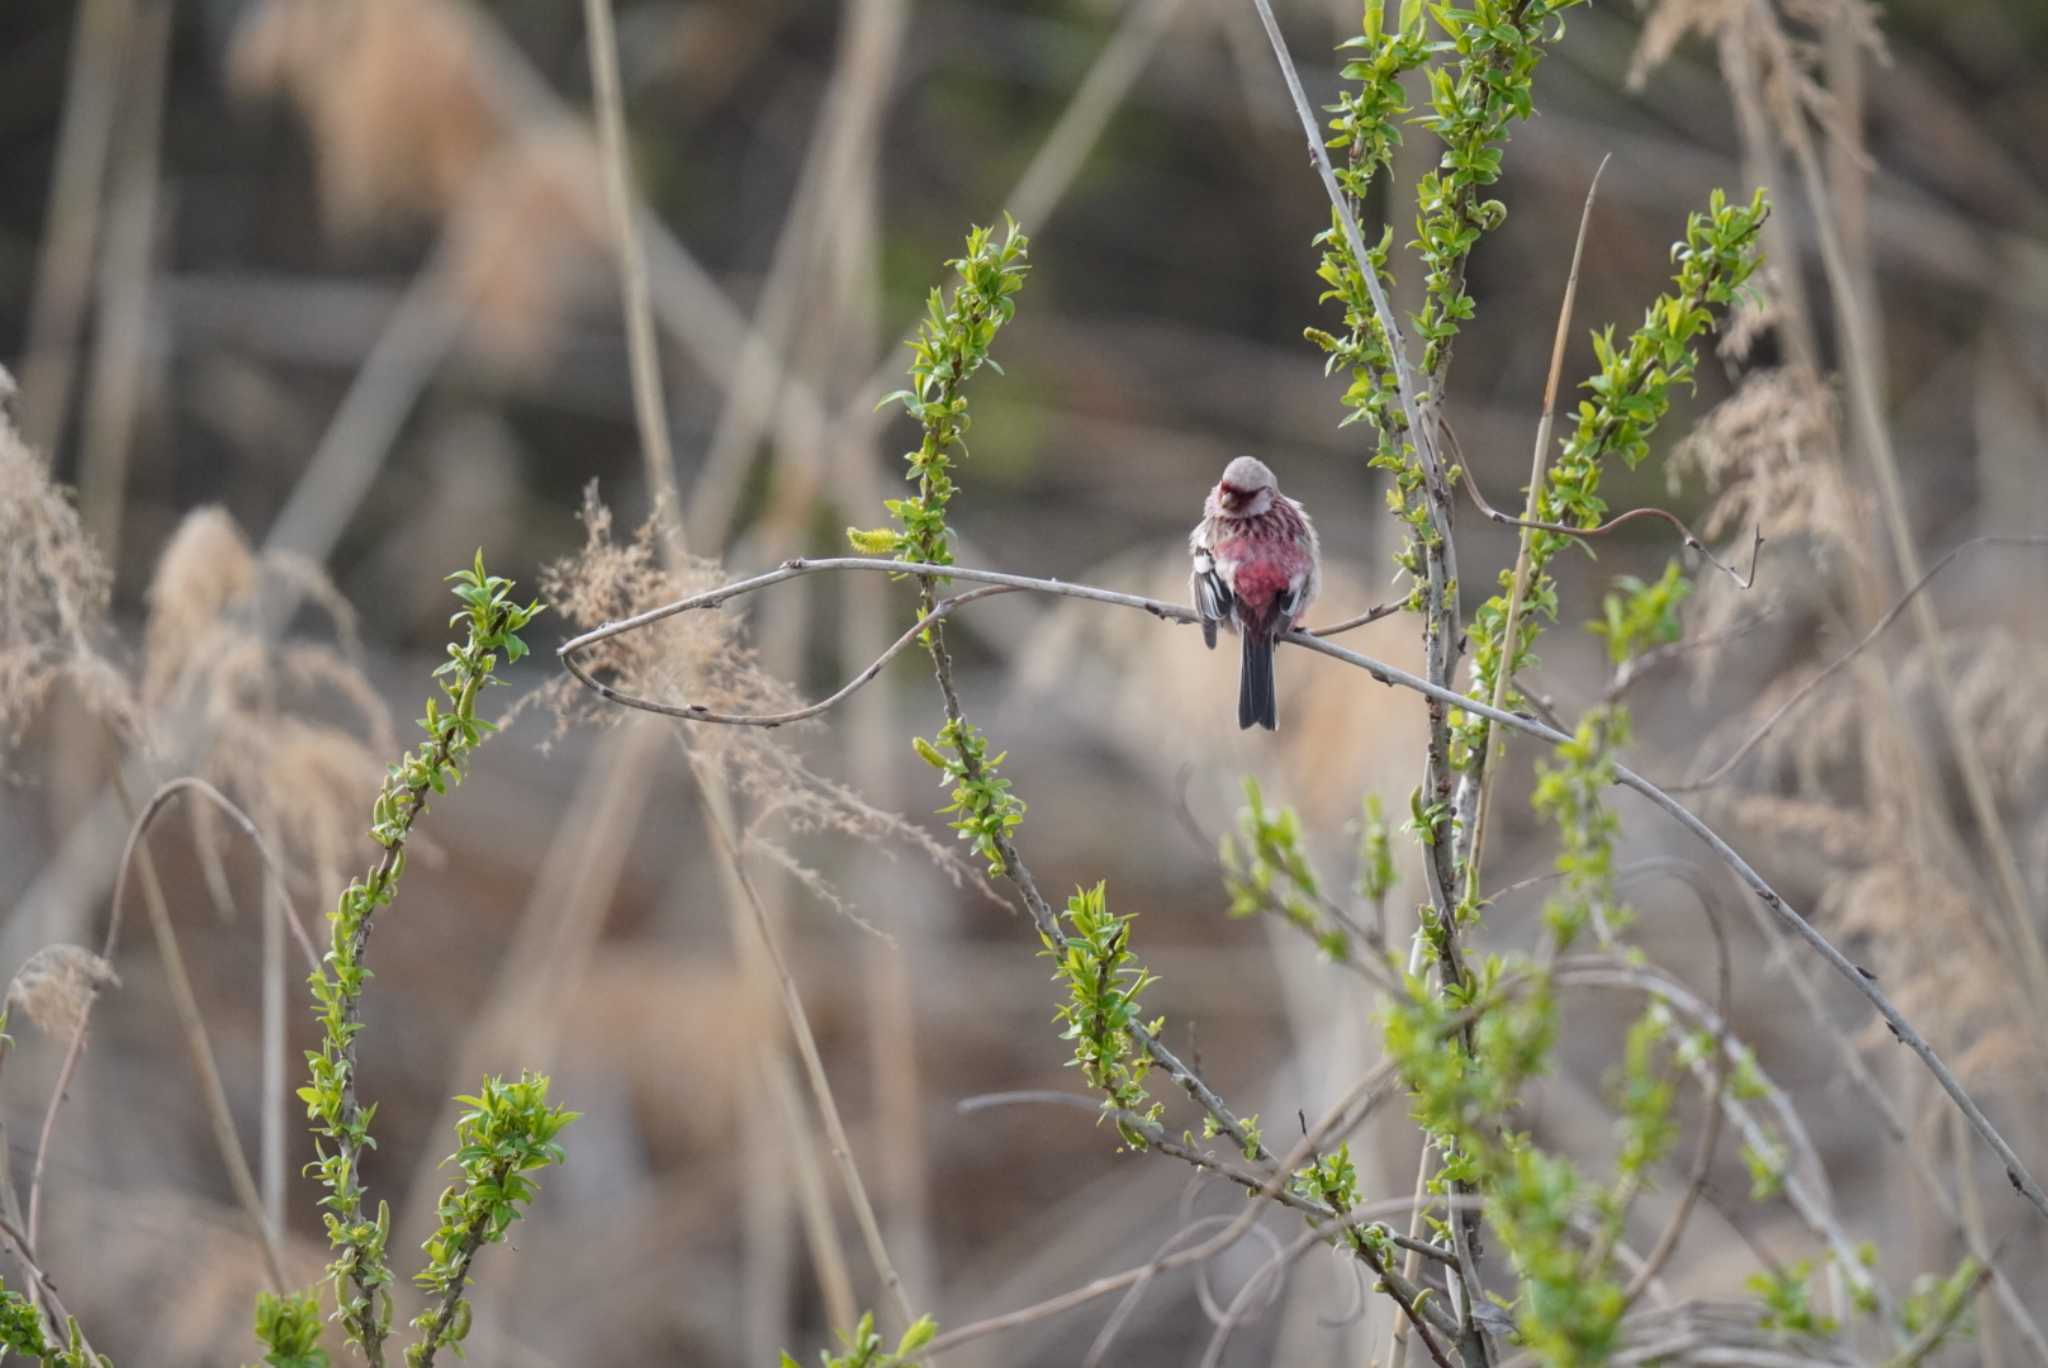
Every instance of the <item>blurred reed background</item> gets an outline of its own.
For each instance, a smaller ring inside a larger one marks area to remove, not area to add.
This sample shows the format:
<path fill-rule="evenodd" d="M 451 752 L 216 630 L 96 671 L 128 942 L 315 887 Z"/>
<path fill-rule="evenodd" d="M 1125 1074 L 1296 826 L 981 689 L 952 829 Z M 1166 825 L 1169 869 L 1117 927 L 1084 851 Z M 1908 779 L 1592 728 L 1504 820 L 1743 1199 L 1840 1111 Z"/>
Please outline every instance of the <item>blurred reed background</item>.
<path fill-rule="evenodd" d="M 623 541 L 650 511 L 596 149 L 583 8 L 566 0 L 15 0 L 0 10 L 0 351 L 20 384 L 10 408 L 110 567 L 111 621 L 90 674 L 18 635 L 0 643 L 0 966 L 102 934 L 127 820 L 109 785 L 200 772 L 251 808 L 284 855 L 309 918 L 368 855 L 359 822 L 442 648 L 446 573 L 477 548 L 525 586 L 586 546 L 579 513 L 593 481 Z M 983 381 L 954 518 L 961 562 L 1180 598 L 1186 530 L 1227 458 L 1258 452 L 1317 517 L 1330 569 L 1321 615 L 1349 616 L 1395 594 L 1381 487 L 1302 327 L 1331 325 L 1309 243 L 1328 213 L 1250 1 L 630 0 L 617 13 L 630 143 L 687 548 L 736 576 L 843 546 L 840 528 L 881 522 L 912 426 L 875 400 L 898 385 L 905 337 L 966 226 L 1012 212 L 1033 238 L 1031 283 Z M 1710 772 L 1760 717 L 1865 630 L 1918 569 L 1975 535 L 2048 533 L 2048 11 L 2030 0 L 1783 5 L 1809 104 L 1787 111 L 1745 3 L 1666 1 L 1575 10 L 1507 159 L 1508 224 L 1480 247 L 1450 410 L 1469 469 L 1503 508 L 1521 486 L 1579 207 L 1604 156 L 1566 379 L 1588 372 L 1590 328 L 1634 323 L 1669 271 L 1667 248 L 1711 188 L 1773 187 L 1770 280 L 1747 305 L 1748 351 L 1709 360 L 1659 449 L 1706 415 L 1668 490 L 1655 461 L 1608 493 L 1713 522 L 1717 545 L 1769 537 L 1752 593 L 1703 577 L 1688 630 L 1720 641 L 1637 682 L 1635 767 L 1672 780 Z M 431 816 L 433 852 L 375 938 L 364 1081 L 383 1104 L 369 1186 L 392 1201 L 405 1251 L 426 1232 L 455 1093 L 481 1072 L 545 1066 L 584 1119 L 514 1249 L 485 1256 L 471 1353 L 479 1363 L 764 1363 L 820 1343 L 878 1296 L 753 934 L 717 871 L 691 766 L 660 724 L 560 725 L 542 696 Z M 1066 1108 L 958 1109 L 972 1094 L 1072 1085 L 1030 922 L 918 848 L 941 797 L 906 741 L 941 721 L 927 672 L 907 659 L 819 727 L 730 758 L 753 868 L 782 931 L 861 1165 L 913 1301 L 957 1326 L 1143 1261 L 1192 1217 L 1240 1205 Z M 1283 653 L 1280 733 L 1236 733 L 1233 661 L 1150 619 L 1006 597 L 955 619 L 970 708 L 1009 761 L 1047 893 L 1105 878 L 1163 980 L 1150 996 L 1220 1089 L 1279 1135 L 1331 1104 L 1373 1060 L 1369 1000 L 1281 928 L 1226 920 L 1214 854 L 1248 772 L 1301 814 L 1341 884 L 1366 794 L 1402 814 L 1422 757 L 1421 703 L 1300 652 Z M 1989 915 L 2007 850 L 2037 922 L 2048 857 L 2042 548 L 1977 546 L 1930 588 L 1945 637 L 1898 625 L 1818 704 L 1696 799 L 1910 1009 L 2029 1157 L 2043 1151 L 2042 1032 L 2023 928 Z M 118 1363 L 240 1362 L 264 1266 L 222 1166 L 155 944 L 134 907 L 48 1169 L 42 1261 Z M 1651 950 L 1710 991 L 1701 895 L 1737 930 L 1736 1022 L 1807 1117 L 1822 1196 L 1900 1281 L 1959 1255 L 1957 1228 L 1915 1175 L 1939 1171 L 2031 1300 L 2048 1298 L 2041 1234 L 1845 991 L 1814 989 L 1898 1107 L 1894 1139 L 1809 1015 L 1794 974 L 1722 881 L 1633 888 Z M 324 1263 L 294 1084 L 312 1031 L 296 975 L 266 1007 L 259 865 L 218 821 L 161 823 L 152 846 L 231 1110 L 302 1282 Z M 761 674 L 820 697 L 910 621 L 911 590 L 862 577 L 794 582 L 744 608 Z M 1384 1343 L 1390 1305 L 1315 1258 L 1234 1345 L 1232 1363 L 1357 1364 Z M 1704 1212 L 1665 1279 L 1682 1293 L 1740 1296 L 1740 1269 L 1812 1252 L 1784 1203 L 1755 1203 L 1728 1141 Z M 1609 1143 L 1599 1089 L 1627 1003 L 1572 1002 L 1564 1063 L 1528 1117 L 1544 1142 L 1590 1153 Z M 1862 323 L 1900 478 L 1887 495 L 1836 375 L 1849 357 L 1821 221 L 1875 307 Z M 66 1037 L 17 1021 L 0 1099 L 15 1182 L 23 1183 Z M 1154 1286 L 1121 1331 L 1112 1362 L 1193 1362 L 1211 1332 L 1185 1273 Z M 1657 575 L 1677 550 L 1662 527 L 1637 525 L 1564 576 L 1566 629 L 1592 617 L 1612 574 Z M 1107 1302 L 951 1353 L 959 1365 L 1078 1363 L 1109 1311 Z M 1551 846 L 1528 817 L 1529 745 L 1513 745 L 1494 857 L 1501 883 L 1548 868 Z M 1280 5 L 1312 95 L 1327 99 L 1357 3 Z M 1560 629 L 1530 682 L 1574 714 L 1607 684 L 1597 641 Z M 2006 829 L 1986 831 L 1936 716 L 1945 694 L 1969 720 Z M 1369 1192 L 1405 1195 L 1416 1165 L 1409 1127 L 1379 1117 L 1360 1152 Z M 61 518 L 29 459 L 10 456 L 5 557 Z M 1513 539 L 1475 516 L 1459 528 L 1468 604 L 1513 557 Z M 1623 800 L 1626 853 L 1685 852 L 1679 834 Z M 566 622 L 553 613 L 504 700 L 548 682 Z M 1408 665 L 1417 632 L 1396 616 L 1349 644 Z M 2028 1357 L 2001 1312 L 1954 1361 Z M 1488 934 L 1528 940 L 1541 889 L 1506 896 Z M 1254 1241 L 1216 1262 L 1224 1296 L 1267 1256 Z M 1787 122 L 1806 128 L 1826 195 L 1812 199 Z M 1405 188 L 1436 154 L 1417 129 L 1395 162 Z M 557 580 L 605 601 L 588 559 Z"/>

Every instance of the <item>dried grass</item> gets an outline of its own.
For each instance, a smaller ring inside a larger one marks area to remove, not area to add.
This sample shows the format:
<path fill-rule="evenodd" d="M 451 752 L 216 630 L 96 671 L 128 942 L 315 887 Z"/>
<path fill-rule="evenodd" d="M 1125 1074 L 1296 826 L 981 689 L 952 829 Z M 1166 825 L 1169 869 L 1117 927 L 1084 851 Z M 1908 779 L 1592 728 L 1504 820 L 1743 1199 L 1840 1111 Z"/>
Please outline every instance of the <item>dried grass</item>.
<path fill-rule="evenodd" d="M 1822 890 L 1817 912 L 1850 937 L 1908 1015 L 1956 1049 L 1959 1070 L 1978 1083 L 2011 1082 L 2040 1067 L 2038 1039 L 2020 1015 L 2027 1000 L 2018 958 L 1990 914 L 1975 899 L 1969 852 L 1948 836 L 1952 774 L 1926 774 L 1914 733 L 1931 737 L 1941 730 L 1934 663 L 1924 648 L 1907 649 L 1888 670 L 1883 642 L 1856 669 L 1844 672 L 1760 742 L 1720 801 L 1732 819 L 1805 865 Z M 1761 529 L 1773 548 L 1770 576 L 1812 622 L 1837 621 L 1840 603 L 1883 603 L 1872 500 L 1847 474 L 1838 406 L 1831 388 L 1803 368 L 1788 366 L 1751 372 L 1677 449 L 1673 475 L 1697 475 L 1714 496 L 1702 523 L 1710 538 Z M 1947 649 L 1959 705 L 2003 809 L 2048 831 L 2048 782 L 2040 778 L 2048 751 L 2048 723 L 2012 683 L 2041 673 L 2048 652 L 2003 633 L 1952 633 Z M 1854 635 L 1814 630 L 1812 655 L 1750 686 L 1749 704 L 1719 727 L 1702 748 L 1707 756 L 1728 754 Z M 1716 637 L 1754 605 L 1721 579 L 1711 579 L 1698 596 L 1697 634 Z M 1733 658 L 1723 646 L 1694 653 L 1695 682 L 1702 686 L 1727 671 Z M 1722 6 L 1697 3 L 1660 8 L 1666 23 L 1692 22 Z M 2048 837 L 2025 850 L 2037 880 L 2048 875 Z M 1776 308 L 1765 295 L 1753 327 L 1768 327 Z M 1653 56 L 1668 32 L 1644 37 Z"/>
<path fill-rule="evenodd" d="M 1756 371 L 1744 376 L 1735 393 L 1712 410 L 1675 449 L 1668 468 L 1674 487 L 1687 476 L 1697 476 L 1714 497 L 1702 522 L 1702 534 L 1711 539 L 1734 533 L 1744 540 L 1757 528 L 1770 546 L 1773 565 L 1781 565 L 1788 550 L 1803 552 L 1824 575 L 1836 569 L 1835 558 L 1849 556 L 1851 573 L 1868 573 L 1868 556 L 1861 536 L 1843 534 L 1869 517 L 1868 500 L 1847 485 L 1840 462 L 1840 417 L 1834 392 L 1809 370 L 1789 366 Z M 1741 650 L 1733 628 L 1756 610 L 1760 594 L 1771 611 L 1783 610 L 1786 591 L 1782 573 L 1767 576 L 1759 589 L 1745 590 L 1724 576 L 1707 576 L 1694 599 L 1694 631 L 1706 644 L 1688 655 L 1696 682 L 1716 675 L 1730 649 Z"/>
<path fill-rule="evenodd" d="M 54 689 L 59 688 L 128 740 L 138 735 L 138 712 L 133 692 L 119 668 L 101 654 L 95 640 L 104 632 L 112 572 L 86 537 L 70 492 L 52 481 L 47 463 L 24 443 L 5 404 L 13 392 L 13 380 L 0 368 L 0 770 Z"/>
<path fill-rule="evenodd" d="M 807 890 L 843 914 L 853 916 L 853 906 L 816 867 L 799 857 L 790 842 L 820 834 L 848 838 L 887 851 L 904 844 L 928 857 L 957 887 L 971 885 L 1000 901 L 976 868 L 914 821 L 871 805 L 854 787 L 816 772 L 785 737 L 812 729 L 812 723 L 772 730 L 753 727 L 696 727 L 683 734 L 699 782 L 723 784 L 745 805 L 743 839 L 747 848 L 785 869 Z M 685 701 L 720 712 L 786 712 L 801 703 L 793 688 L 763 670 L 739 616 L 724 610 L 685 613 L 649 629 L 612 637 L 585 653 L 590 672 L 637 696 L 679 705 Z M 717 562 L 687 556 L 673 574 L 664 567 L 653 520 L 626 541 L 614 539 L 612 512 L 599 500 L 594 482 L 587 490 L 582 515 L 587 537 L 581 553 L 545 568 L 540 579 L 541 594 L 570 625 L 582 631 L 714 588 L 728 579 Z M 564 675 L 535 692 L 556 714 L 559 732 L 574 724 L 618 725 L 628 715 Z"/>
<path fill-rule="evenodd" d="M 1759 62 L 1764 102 L 1778 127 L 1786 128 L 1803 113 L 1828 124 L 1834 111 L 1831 96 L 1816 75 L 1825 61 L 1822 41 L 1813 36 L 1845 22 L 1857 42 L 1881 62 L 1889 61 L 1874 5 L 1867 0 L 1776 0 L 1781 19 L 1792 24 L 1782 49 L 1764 40 L 1753 0 L 1659 0 L 1648 9 L 1626 80 L 1631 89 L 1642 89 L 1655 69 L 1668 60 L 1688 37 L 1696 35 L 1743 44 Z"/>
<path fill-rule="evenodd" d="M 358 665 L 354 613 L 318 568 L 296 557 L 256 554 L 232 519 L 219 508 L 200 508 L 187 516 L 159 559 L 148 589 L 143 701 L 153 726 L 169 734 L 191 719 L 213 740 L 194 770 L 229 793 L 280 838 L 286 860 L 323 888 L 359 843 L 361 820 L 387 762 L 398 750 L 393 722 Z M 333 630 L 336 640 L 274 643 L 264 629 L 274 587 L 307 599 Z"/>
<path fill-rule="evenodd" d="M 605 241 L 594 149 L 585 130 L 521 112 L 528 106 L 508 89 L 477 16 L 450 0 L 265 0 L 250 11 L 237 32 L 229 63 L 231 85 L 242 97 L 288 96 L 298 108 L 312 137 L 327 227 L 341 239 L 361 238 L 395 223 L 429 222 L 446 230 L 453 276 L 473 312 L 469 343 L 487 358 L 515 368 L 531 368 L 545 357 L 557 333 L 573 281 Z"/>
<path fill-rule="evenodd" d="M 39 950 L 27 960 L 6 987 L 5 1006 L 10 1015 L 18 1007 L 42 1033 L 60 1039 L 69 1039 L 82 1024 L 96 994 L 105 987 L 120 987 L 121 981 L 110 963 L 97 954 L 74 944 L 58 943 Z"/>

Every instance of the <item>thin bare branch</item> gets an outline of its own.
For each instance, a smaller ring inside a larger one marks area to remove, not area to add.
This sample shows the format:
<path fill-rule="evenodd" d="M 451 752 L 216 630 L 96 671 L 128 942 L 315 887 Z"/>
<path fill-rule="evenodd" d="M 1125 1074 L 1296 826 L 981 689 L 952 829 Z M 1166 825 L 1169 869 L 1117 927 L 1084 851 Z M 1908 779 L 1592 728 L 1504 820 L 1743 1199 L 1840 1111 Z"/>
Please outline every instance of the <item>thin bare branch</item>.
<path fill-rule="evenodd" d="M 1469 469 L 1464 469 L 1461 481 L 1481 514 L 1497 524 L 1548 532 L 1584 539 L 1606 535 L 1633 521 L 1648 518 L 1664 521 L 1677 531 L 1683 544 L 1695 552 L 1745 590 L 1753 588 L 1763 537 L 1760 526 L 1754 532 L 1750 565 L 1746 573 L 1738 570 L 1715 555 L 1685 522 L 1669 511 L 1655 506 L 1641 507 L 1624 512 L 1592 528 L 1583 528 L 1508 515 L 1496 509 L 1485 499 Z"/>
<path fill-rule="evenodd" d="M 0 1237 L 5 1239 L 27 1271 L 33 1293 L 47 1309 L 49 1318 L 58 1326 L 69 1326 L 70 1316 L 60 1299 L 55 1285 L 37 1260 L 33 1247 L 25 1233 L 9 1220 L 0 1217 Z M 98 1362 L 97 1357 L 91 1357 L 89 1361 Z M 89 1357 L 91 1352 L 88 1344 L 86 1348 Z"/>
<path fill-rule="evenodd" d="M 1633 656 L 1618 669 L 1603 693 L 1603 701 L 1614 702 L 1646 673 L 1686 654 L 1713 645 L 1718 645 L 1745 635 L 1776 615 L 1777 607 L 1767 605 L 1725 629 L 1660 645 Z"/>
<path fill-rule="evenodd" d="M 1711 1083 L 1706 1103 L 1705 1121 L 1695 1147 L 1684 1195 L 1650 1252 L 1623 1292 L 1623 1312 L 1641 1297 L 1675 1251 L 1692 1214 L 1705 1190 L 1722 1130 L 1724 1098 L 1730 1069 L 1726 1057 L 1732 998 L 1732 976 L 1730 954 L 1724 927 L 1708 891 L 1685 880 L 1698 896 L 1715 945 L 1716 973 L 1716 1024 L 1712 1044 Z"/>
<path fill-rule="evenodd" d="M 1895 451 L 1880 403 L 1881 373 L 1877 339 L 1839 223 L 1825 208 L 1830 199 L 1806 119 L 1796 114 L 1783 125 L 1813 212 L 1823 266 L 1837 314 L 1856 434 L 1867 447 L 1881 511 L 1901 576 L 1918 578 L 1921 561 Z M 2048 951 L 2040 927 L 2039 905 L 2019 868 L 2012 841 L 1979 748 L 1963 716 L 1957 686 L 1945 649 L 1943 625 L 1930 599 L 1912 592 L 1906 596 L 1930 663 L 1939 709 L 1969 804 L 1992 868 L 2012 933 L 2016 934 L 2034 993 L 2048 992 Z M 1791 42 L 1767 0 L 1749 0 L 1750 30 L 1779 71 L 1790 71 L 1797 65 Z"/>
<path fill-rule="evenodd" d="M 1144 1132 L 1152 1146 L 1240 1184 L 1256 1195 L 1293 1206 L 1323 1222 L 1308 1233 L 1311 1239 L 1327 1239 L 1341 1230 L 1407 1211 L 1412 1203 L 1406 1199 L 1362 1205 L 1333 1224 L 1330 1210 L 1290 1192 L 1285 1185 L 1293 1172 L 1321 1142 L 1358 1122 L 1350 1115 L 1360 1102 L 1373 1100 L 1392 1074 L 1391 1064 L 1381 1064 L 1351 1089 L 1268 1175 L 1255 1175 L 1184 1144 L 1155 1124 L 1128 1112 L 1107 1113 Z M 1117 1292 L 1143 1285 L 1160 1274 L 1208 1260 L 1237 1242 L 1256 1220 L 1261 1207 L 1250 1203 L 1228 1227 L 1199 1244 L 1162 1254 L 1143 1266 L 1104 1278 L 1032 1306 L 949 1331 L 935 1338 L 926 1352 L 934 1354 L 974 1340 L 1034 1323 Z M 1045 1091 L 988 1095 L 962 1101 L 963 1111 L 1021 1101 L 1076 1106 L 1098 1116 L 1106 1113 L 1096 1102 L 1070 1093 Z M 1450 1334 L 1456 1329 L 1431 1301 L 1416 1304 L 1415 1289 L 1388 1269 L 1394 1296 L 1408 1315 L 1436 1316 L 1436 1328 Z"/>
<path fill-rule="evenodd" d="M 1984 545 L 2048 546 L 2048 535 L 1988 534 L 1970 538 L 1951 549 L 1913 583 L 1859 640 L 1798 689 L 1761 722 L 1729 756 L 1704 777 L 1662 786 L 1670 793 L 1695 791 L 1713 786 L 1728 775 L 1779 723 L 1868 647 L 1900 616 L 1914 597 L 1922 592 L 1940 573 L 1969 550 Z"/>
<path fill-rule="evenodd" d="M 1406 599 L 1378 605 L 1362 614 L 1326 627 L 1305 629 L 1308 635 L 1320 638 L 1330 638 L 1402 612 L 1407 606 Z"/>
<path fill-rule="evenodd" d="M 1942 1344 L 1974 1300 L 1974 1294 L 1985 1286 L 1993 1273 L 1988 1263 L 1976 1269 L 1967 1287 L 1946 1302 L 1940 1314 L 1929 1321 L 1904 1349 L 1886 1362 L 1885 1368 L 1912 1368 L 1926 1361 Z"/>

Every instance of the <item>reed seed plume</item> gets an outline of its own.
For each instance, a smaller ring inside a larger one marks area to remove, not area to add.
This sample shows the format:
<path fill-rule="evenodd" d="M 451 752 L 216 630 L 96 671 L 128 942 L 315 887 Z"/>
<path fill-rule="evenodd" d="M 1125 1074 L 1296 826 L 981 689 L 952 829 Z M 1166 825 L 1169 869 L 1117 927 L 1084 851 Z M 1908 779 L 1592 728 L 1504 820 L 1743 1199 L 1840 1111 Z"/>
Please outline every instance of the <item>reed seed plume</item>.
<path fill-rule="evenodd" d="M 137 735 L 138 711 L 132 689 L 119 668 L 100 651 L 113 578 L 107 565 L 85 533 L 70 491 L 52 481 L 49 464 L 22 439 L 5 402 L 13 393 L 13 380 L 0 368 L 0 773 L 8 772 L 8 759 L 47 699 L 59 687 L 125 738 Z"/>
<path fill-rule="evenodd" d="M 453 284 L 472 321 L 467 340 L 482 356 L 517 370 L 534 366 L 547 354 L 579 277 L 594 268 L 606 242 L 596 149 L 587 131 L 530 99 L 494 56 L 485 19 L 453 0 L 262 0 L 243 19 L 230 54 L 230 85 L 245 98 L 287 96 L 303 117 L 313 146 L 326 227 L 339 239 L 360 239 L 395 223 L 424 222 L 443 228 Z"/>
<path fill-rule="evenodd" d="M 44 1034 L 59 1040 L 69 1039 L 84 1019 L 94 996 L 104 988 L 121 986 L 121 980 L 107 960 L 83 947 L 66 943 L 49 945 L 29 956 L 6 987 L 5 1004 L 8 1014 L 18 1009 Z"/>
<path fill-rule="evenodd" d="M 324 889 L 360 842 L 360 816 L 397 744 L 391 716 L 356 662 L 360 654 L 354 612 L 320 568 L 298 557 L 256 553 L 234 520 L 220 508 L 201 508 L 188 515 L 159 558 L 147 591 L 142 697 L 153 729 L 172 736 L 194 721 L 211 742 L 194 767 L 279 833 L 286 860 Z M 266 630 L 266 614 L 279 614 L 279 594 L 306 601 L 333 635 L 331 641 L 299 636 L 279 642 Z"/>

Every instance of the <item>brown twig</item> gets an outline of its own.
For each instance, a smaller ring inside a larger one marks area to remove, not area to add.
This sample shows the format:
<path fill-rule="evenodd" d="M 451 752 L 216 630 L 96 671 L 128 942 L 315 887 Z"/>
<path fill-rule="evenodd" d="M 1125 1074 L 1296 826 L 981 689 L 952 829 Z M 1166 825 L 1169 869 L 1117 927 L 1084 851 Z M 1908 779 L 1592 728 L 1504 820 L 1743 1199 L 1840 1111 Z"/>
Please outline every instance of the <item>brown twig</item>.
<path fill-rule="evenodd" d="M 1992 1276 L 1990 1264 L 1983 1264 L 1976 1269 L 1966 1288 L 1962 1290 L 1943 1307 L 1941 1314 L 1930 1320 L 1907 1346 L 1886 1362 L 1885 1368 L 1912 1368 L 1924 1362 L 1933 1354 L 1969 1307 L 1975 1295 Z"/>
<path fill-rule="evenodd" d="M 1523 520 L 1504 519 L 1522 529 L 1507 606 L 1504 628 L 1489 701 L 1496 710 L 1506 706 L 1518 648 L 1520 617 L 1534 567 L 1531 531 L 1539 527 L 1533 521 L 1540 499 L 1550 443 L 1554 411 L 1579 278 L 1582 255 L 1600 178 L 1610 158 L 1604 156 L 1588 187 L 1577 232 L 1556 327 L 1534 445 Z M 1466 867 L 1466 899 L 1472 899 L 1481 889 L 1486 818 L 1502 742 L 1497 730 L 1489 726 L 1478 777 Z M 1467 467 L 1463 478 L 1481 511 L 1497 518 L 1478 491 L 1474 473 Z"/>
<path fill-rule="evenodd" d="M 1381 620 L 1406 610 L 1407 604 L 1405 599 L 1379 605 L 1361 614 L 1329 626 L 1305 629 L 1308 635 L 1320 638 L 1329 638 Z"/>
<path fill-rule="evenodd" d="M 1629 658 L 1616 672 L 1603 692 L 1603 701 L 1612 703 L 1648 672 L 1690 652 L 1742 637 L 1773 617 L 1777 611 L 1776 607 L 1768 605 L 1725 629 L 1656 646 Z"/>
<path fill-rule="evenodd" d="M 5 1239 L 27 1271 L 33 1295 L 43 1303 L 53 1324 L 67 1329 L 72 1319 L 59 1297 L 56 1286 L 37 1260 L 31 1241 L 11 1220 L 0 1218 L 0 1237 Z M 89 1362 L 98 1364 L 99 1360 L 92 1352 L 81 1330 L 80 1337 Z"/>

